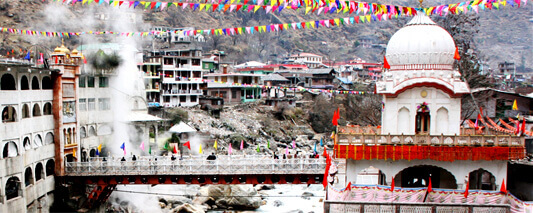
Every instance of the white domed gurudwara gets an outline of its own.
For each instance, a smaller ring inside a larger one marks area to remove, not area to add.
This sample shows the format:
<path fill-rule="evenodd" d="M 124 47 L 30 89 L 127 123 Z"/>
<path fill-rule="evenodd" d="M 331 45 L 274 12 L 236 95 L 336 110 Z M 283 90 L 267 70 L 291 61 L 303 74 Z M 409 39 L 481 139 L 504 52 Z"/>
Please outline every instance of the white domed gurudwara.
<path fill-rule="evenodd" d="M 376 84 L 376 92 L 383 96 L 384 109 L 382 115 L 382 134 L 411 134 L 449 135 L 460 134 L 461 100 L 462 95 L 470 93 L 467 83 L 462 80 L 459 72 L 453 69 L 454 57 L 456 47 L 453 38 L 446 30 L 439 26 L 423 13 L 419 12 L 412 20 L 392 36 L 387 46 L 386 55 L 390 68 Z"/>

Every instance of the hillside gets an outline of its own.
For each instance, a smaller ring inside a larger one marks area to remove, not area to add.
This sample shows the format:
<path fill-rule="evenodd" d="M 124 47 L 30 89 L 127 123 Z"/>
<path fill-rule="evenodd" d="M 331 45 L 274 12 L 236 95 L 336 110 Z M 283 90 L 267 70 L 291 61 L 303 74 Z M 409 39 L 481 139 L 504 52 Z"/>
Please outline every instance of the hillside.
<path fill-rule="evenodd" d="M 303 11 L 297 11 L 286 9 L 282 12 L 266 14 L 261 10 L 256 13 L 236 12 L 227 13 L 213 12 L 193 12 L 172 7 L 163 11 L 120 9 L 124 15 L 118 14 L 116 10 L 109 6 L 92 4 L 91 6 L 78 4 L 72 6 L 54 2 L 28 1 L 4 1 L 0 2 L 0 21 L 3 27 L 38 30 L 57 31 L 127 31 L 146 31 L 152 26 L 193 27 L 200 29 L 223 28 L 262 25 L 274 23 L 286 23 L 347 17 L 351 15 L 339 13 L 320 15 L 313 14 L 305 15 Z M 205 50 L 218 49 L 228 53 L 228 60 L 240 63 L 250 60 L 275 61 L 282 55 L 298 51 L 318 53 L 333 61 L 342 61 L 358 57 L 371 62 L 381 62 L 384 51 L 384 47 L 392 34 L 407 22 L 409 18 L 338 27 L 285 31 L 281 32 L 234 36 L 207 36 L 207 42 L 203 44 Z M 515 62 L 519 68 L 522 64 L 529 68 L 533 68 L 533 5 L 529 4 L 519 9 L 508 7 L 498 11 L 480 11 L 478 32 L 474 38 L 479 55 L 495 70 L 498 62 L 507 61 Z M 59 38 L 49 38 L 1 34 L 3 43 L 0 47 L 0 55 L 10 50 L 25 49 L 32 45 L 44 45 L 51 49 L 60 43 Z M 122 37 L 112 36 L 102 36 L 96 37 L 86 36 L 68 39 L 66 44 L 73 45 L 98 41 L 116 42 Z M 419 1 L 380 1 L 378 2 L 414 6 Z M 364 40 L 376 45 L 369 48 L 361 44 Z M 151 46 L 148 39 L 143 39 L 144 43 L 139 48 Z M 451 4 L 456 1 L 444 1 Z"/>

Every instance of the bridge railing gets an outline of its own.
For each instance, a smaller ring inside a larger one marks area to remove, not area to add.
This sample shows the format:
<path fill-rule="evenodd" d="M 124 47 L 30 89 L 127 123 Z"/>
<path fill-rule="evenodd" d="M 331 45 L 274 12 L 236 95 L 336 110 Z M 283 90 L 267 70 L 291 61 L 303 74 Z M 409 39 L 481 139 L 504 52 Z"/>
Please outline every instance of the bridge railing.
<path fill-rule="evenodd" d="M 130 158 L 125 161 L 121 161 L 121 158 L 113 159 L 92 158 L 87 162 L 66 162 L 65 170 L 66 175 L 75 176 L 97 176 L 134 175 L 222 175 L 245 174 L 320 174 L 324 172 L 325 166 L 325 159 L 307 158 L 279 159 L 275 159 L 266 156 L 260 157 L 255 156 L 227 157 L 218 156 L 216 160 L 207 160 L 204 158 L 193 157 L 189 158 L 171 160 L 169 157 L 162 157 L 140 157 L 134 161 Z"/>
<path fill-rule="evenodd" d="M 455 212 L 474 213 L 481 212 L 504 213 L 510 212 L 510 205 L 492 204 L 455 204 L 433 203 L 390 203 L 368 202 L 357 202 L 335 201 L 324 201 L 324 212 L 327 213 L 333 212 L 352 213 L 377 212 L 386 213 L 410 213 L 414 212 L 419 213 L 442 213 Z"/>

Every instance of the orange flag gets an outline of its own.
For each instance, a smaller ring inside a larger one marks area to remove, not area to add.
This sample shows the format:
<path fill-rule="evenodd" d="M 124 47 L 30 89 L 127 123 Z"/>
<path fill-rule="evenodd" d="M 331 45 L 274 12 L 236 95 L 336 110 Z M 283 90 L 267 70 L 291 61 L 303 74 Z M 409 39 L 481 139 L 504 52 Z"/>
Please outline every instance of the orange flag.
<path fill-rule="evenodd" d="M 457 60 L 460 60 L 460 55 L 458 51 L 458 48 L 456 47 L 455 53 L 453 58 Z"/>

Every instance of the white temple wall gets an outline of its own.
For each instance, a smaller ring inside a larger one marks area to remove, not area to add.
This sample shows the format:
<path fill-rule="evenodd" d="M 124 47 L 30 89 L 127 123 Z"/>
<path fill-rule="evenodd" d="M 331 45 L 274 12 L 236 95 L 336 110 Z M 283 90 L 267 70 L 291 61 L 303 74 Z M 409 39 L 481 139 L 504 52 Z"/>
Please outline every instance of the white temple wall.
<path fill-rule="evenodd" d="M 428 104 L 430 115 L 430 135 L 441 135 L 439 134 L 449 135 L 460 134 L 461 112 L 461 98 L 450 98 L 449 95 L 438 89 L 430 87 L 421 87 L 409 89 L 403 92 L 396 97 L 392 98 L 384 96 L 383 101 L 385 105 L 382 117 L 382 134 L 400 134 L 411 135 L 415 134 L 416 116 L 418 106 L 425 102 Z M 440 118 L 438 112 L 439 110 L 448 112 L 442 113 Z M 444 114 L 447 114 L 447 119 L 443 118 Z M 426 94 L 426 97 L 422 97 L 422 94 Z M 442 125 L 447 126 L 444 129 Z"/>
<path fill-rule="evenodd" d="M 496 187 L 498 190 L 504 178 L 507 178 L 507 161 L 471 161 L 457 160 L 453 162 L 428 160 L 398 160 L 394 161 L 390 160 L 358 160 L 348 159 L 346 162 L 346 172 L 347 182 L 357 183 L 357 174 L 363 170 L 371 166 L 380 170 L 385 174 L 387 185 L 390 185 L 394 176 L 404 169 L 415 166 L 424 165 L 436 166 L 444 169 L 450 172 L 455 177 L 458 189 L 463 189 L 463 187 L 465 176 L 468 176 L 470 172 L 481 168 L 489 172 L 496 177 L 495 181 Z"/>

